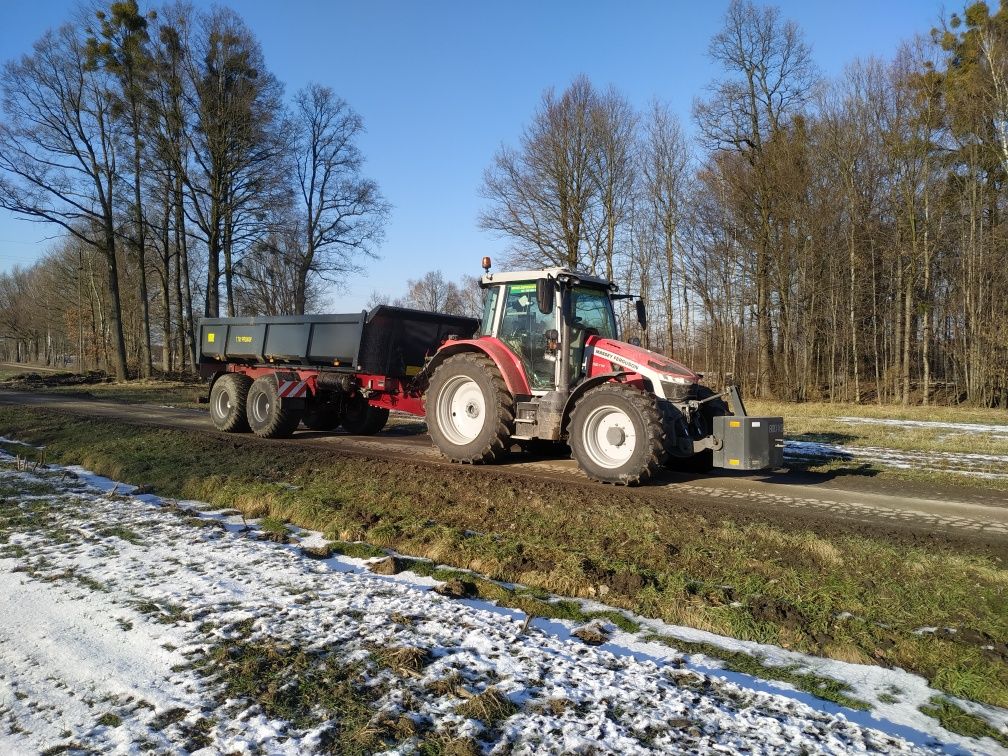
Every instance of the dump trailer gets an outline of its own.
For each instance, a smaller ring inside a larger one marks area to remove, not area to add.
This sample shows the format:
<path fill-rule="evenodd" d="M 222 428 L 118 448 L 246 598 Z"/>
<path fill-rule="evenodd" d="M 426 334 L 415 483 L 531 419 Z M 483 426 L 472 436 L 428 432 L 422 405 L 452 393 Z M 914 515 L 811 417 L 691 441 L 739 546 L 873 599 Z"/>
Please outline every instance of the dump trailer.
<path fill-rule="evenodd" d="M 230 432 L 252 431 L 263 438 L 277 438 L 290 436 L 302 421 L 309 430 L 330 431 L 341 425 L 350 434 L 371 435 L 382 429 L 392 408 L 423 416 L 422 392 L 416 378 L 442 343 L 475 333 L 479 322 L 466 317 L 381 305 L 368 312 L 345 314 L 235 318 L 204 318 L 200 324 L 200 374 L 210 381 L 210 415 L 217 429 Z"/>
<path fill-rule="evenodd" d="M 702 375 L 667 356 L 642 348 L 638 339 L 620 340 L 613 301 L 635 299 L 638 324 L 646 330 L 646 311 L 641 298 L 619 293 L 614 283 L 591 274 L 559 268 L 491 274 L 489 257 L 483 260 L 484 311 L 481 319 L 386 306 L 356 314 L 204 319 L 200 325 L 200 373 L 208 379 L 210 413 L 216 428 L 229 432 L 250 431 L 264 438 L 289 437 L 302 422 L 311 431 L 330 431 L 341 425 L 350 434 L 373 434 L 382 429 L 392 409 L 424 417 L 434 445 L 452 462 L 491 463 L 532 442 L 565 442 L 582 471 L 596 481 L 629 485 L 646 482 L 664 466 L 702 473 L 715 467 L 746 471 L 774 469 L 783 465 L 783 420 L 779 417 L 751 417 L 735 385 L 712 388 L 702 384 Z"/>

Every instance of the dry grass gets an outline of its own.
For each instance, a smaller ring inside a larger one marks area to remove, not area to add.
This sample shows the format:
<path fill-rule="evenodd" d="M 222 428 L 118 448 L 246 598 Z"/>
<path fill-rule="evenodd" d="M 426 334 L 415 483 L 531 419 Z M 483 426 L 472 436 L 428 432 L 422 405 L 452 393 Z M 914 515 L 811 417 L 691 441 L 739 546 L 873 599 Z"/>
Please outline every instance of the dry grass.
<path fill-rule="evenodd" d="M 456 708 L 457 713 L 466 718 L 479 720 L 491 728 L 518 712 L 518 707 L 495 688 L 491 687 L 482 693 L 468 699 Z"/>
<path fill-rule="evenodd" d="M 8 435 L 46 445 L 53 461 L 73 462 L 126 481 L 150 483 L 160 495 L 198 499 L 327 533 L 346 534 L 461 568 L 481 567 L 492 580 L 523 583 L 537 590 L 511 591 L 473 574 L 448 571 L 430 562 L 409 560 L 407 568 L 446 583 L 455 580 L 472 584 L 481 599 L 500 601 L 541 617 L 560 617 L 584 624 L 591 619 L 576 602 L 546 601 L 538 590 L 599 600 L 651 617 L 748 640 L 778 644 L 795 650 L 902 667 L 923 675 L 943 691 L 970 699 L 1008 707 L 1008 662 L 984 658 L 982 650 L 941 637 L 916 634 L 920 626 L 973 628 L 995 638 L 1008 637 L 1008 573 L 997 559 L 966 553 L 926 538 L 911 545 L 827 530 L 816 532 L 683 510 L 670 500 L 660 506 L 618 490 L 515 479 L 509 482 L 469 468 L 447 469 L 336 456 L 308 448 L 252 443 L 238 446 L 188 432 L 143 428 L 43 411 L 1 407 L 0 424 Z M 384 556 L 382 550 L 360 544 L 336 544 L 330 554 L 349 550 Z"/>

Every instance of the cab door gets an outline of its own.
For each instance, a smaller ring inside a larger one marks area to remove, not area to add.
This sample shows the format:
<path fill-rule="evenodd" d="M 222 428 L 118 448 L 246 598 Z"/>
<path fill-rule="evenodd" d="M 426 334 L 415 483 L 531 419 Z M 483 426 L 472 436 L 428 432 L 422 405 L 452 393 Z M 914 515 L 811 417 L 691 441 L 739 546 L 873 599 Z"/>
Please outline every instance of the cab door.
<path fill-rule="evenodd" d="M 519 357 L 524 367 L 529 384 L 534 393 L 556 390 L 558 363 L 556 352 L 548 349 L 549 343 L 546 334 L 559 328 L 559 310 L 556 304 L 552 312 L 544 314 L 540 312 L 536 302 L 536 286 L 534 281 L 506 284 L 497 338 Z"/>

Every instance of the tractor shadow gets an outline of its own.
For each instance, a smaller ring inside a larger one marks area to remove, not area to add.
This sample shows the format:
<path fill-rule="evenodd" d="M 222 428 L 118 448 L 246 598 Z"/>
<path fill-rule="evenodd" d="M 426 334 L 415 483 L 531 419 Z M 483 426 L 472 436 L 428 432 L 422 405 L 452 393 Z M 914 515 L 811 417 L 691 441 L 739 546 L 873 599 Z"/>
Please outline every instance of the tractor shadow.
<path fill-rule="evenodd" d="M 842 447 L 860 438 L 856 434 L 840 432 L 800 433 L 786 439 L 784 467 L 771 471 L 760 472 L 727 470 L 716 468 L 708 472 L 698 473 L 669 470 L 669 482 L 682 481 L 701 481 L 705 479 L 740 480 L 751 480 L 785 486 L 813 486 L 848 477 L 874 478 L 881 470 L 876 466 L 858 459 L 848 450 Z"/>

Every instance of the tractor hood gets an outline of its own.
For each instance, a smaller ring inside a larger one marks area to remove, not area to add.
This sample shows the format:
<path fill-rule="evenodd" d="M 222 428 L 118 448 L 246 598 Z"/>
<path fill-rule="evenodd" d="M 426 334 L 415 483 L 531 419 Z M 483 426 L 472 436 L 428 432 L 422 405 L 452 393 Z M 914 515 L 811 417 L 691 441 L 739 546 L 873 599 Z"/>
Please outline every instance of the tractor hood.
<path fill-rule="evenodd" d="M 702 377 L 686 366 L 661 354 L 625 342 L 591 336 L 586 345 L 591 351 L 589 374 L 595 375 L 616 370 L 627 370 L 638 373 L 651 380 L 656 392 L 668 399 L 680 398 Z"/>

